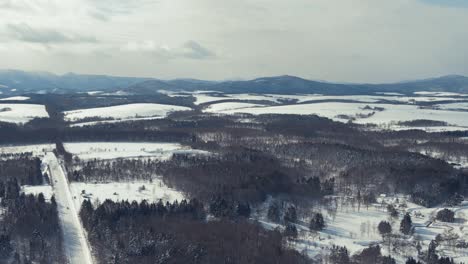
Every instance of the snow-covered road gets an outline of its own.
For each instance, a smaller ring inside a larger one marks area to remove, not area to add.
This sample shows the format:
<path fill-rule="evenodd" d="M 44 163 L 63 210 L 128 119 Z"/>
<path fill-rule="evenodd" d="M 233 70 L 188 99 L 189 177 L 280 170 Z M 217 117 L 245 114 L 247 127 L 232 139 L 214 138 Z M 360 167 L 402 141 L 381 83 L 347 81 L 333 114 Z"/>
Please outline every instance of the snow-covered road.
<path fill-rule="evenodd" d="M 45 161 L 49 167 L 49 175 L 52 184 L 55 197 L 58 207 L 58 211 L 61 227 L 63 234 L 65 253 L 70 263 L 71 264 L 79 263 L 80 264 L 92 264 L 93 262 L 89 245 L 85 236 L 85 233 L 78 216 L 69 187 L 68 180 L 61 166 L 59 161 L 53 152 L 49 152 L 46 154 Z"/>

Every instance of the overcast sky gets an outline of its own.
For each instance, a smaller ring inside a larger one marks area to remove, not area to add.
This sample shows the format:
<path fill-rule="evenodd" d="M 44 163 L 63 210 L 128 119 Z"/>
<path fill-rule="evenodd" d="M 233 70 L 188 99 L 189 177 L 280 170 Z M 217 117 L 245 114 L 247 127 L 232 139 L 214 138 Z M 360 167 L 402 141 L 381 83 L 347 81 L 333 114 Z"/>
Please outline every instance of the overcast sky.
<path fill-rule="evenodd" d="M 48 71 L 61 74 L 68 72 L 153 77 L 167 79 L 184 77 L 219 80 L 290 74 L 312 79 L 347 82 L 386 82 L 422 78 L 450 74 L 468 74 L 468 0 L 238 0 L 0 0 L 0 68 Z"/>

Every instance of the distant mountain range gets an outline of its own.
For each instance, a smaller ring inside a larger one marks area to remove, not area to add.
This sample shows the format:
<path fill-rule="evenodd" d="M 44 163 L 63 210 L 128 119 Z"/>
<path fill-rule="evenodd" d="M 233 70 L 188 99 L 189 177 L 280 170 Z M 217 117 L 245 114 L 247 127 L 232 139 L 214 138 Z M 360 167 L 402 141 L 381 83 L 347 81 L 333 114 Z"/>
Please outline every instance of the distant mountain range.
<path fill-rule="evenodd" d="M 4 95 L 31 93 L 70 93 L 92 91 L 124 91 L 137 94 L 155 94 L 160 90 L 183 91 L 206 90 L 233 93 L 274 93 L 279 94 L 314 93 L 335 95 L 348 94 L 367 94 L 379 92 L 388 92 L 410 94 L 421 91 L 463 93 L 468 94 L 468 77 L 456 75 L 413 81 L 385 84 L 343 84 L 308 80 L 293 76 L 287 76 L 267 77 L 244 81 L 222 81 L 218 82 L 189 79 L 163 80 L 149 78 L 119 77 L 100 75 L 83 75 L 70 73 L 63 75 L 57 75 L 45 72 L 27 72 L 15 70 L 1 70 L 0 75 L 0 91 Z"/>

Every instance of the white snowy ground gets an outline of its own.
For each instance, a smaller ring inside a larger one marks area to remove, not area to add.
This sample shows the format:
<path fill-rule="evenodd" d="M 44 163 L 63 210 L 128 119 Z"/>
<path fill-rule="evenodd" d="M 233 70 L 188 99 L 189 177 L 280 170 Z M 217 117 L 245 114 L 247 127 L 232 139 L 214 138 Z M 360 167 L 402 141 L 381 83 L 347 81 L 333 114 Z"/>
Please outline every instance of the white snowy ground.
<path fill-rule="evenodd" d="M 224 100 L 234 100 L 245 101 L 250 100 L 265 101 L 269 101 L 274 103 L 278 103 L 282 100 L 295 100 L 299 103 L 310 101 L 337 100 L 349 100 L 364 103 L 376 103 L 380 101 L 391 101 L 410 104 L 420 102 L 454 101 L 463 99 L 464 98 L 454 97 L 460 94 L 452 94 L 453 97 L 448 97 L 444 94 L 427 94 L 427 96 L 407 96 L 395 94 L 369 95 L 353 95 L 331 96 L 316 94 L 288 95 L 266 94 L 228 94 L 218 93 L 219 96 L 215 96 L 207 94 L 194 93 L 192 94 L 196 99 L 195 104 L 197 105 L 211 103 L 215 103 Z"/>
<path fill-rule="evenodd" d="M 92 264 L 93 262 L 91 251 L 83 228 L 76 209 L 68 184 L 67 178 L 61 166 L 60 162 L 52 152 L 48 152 L 43 161 L 44 163 L 48 165 L 52 187 L 58 207 L 58 211 L 61 228 L 63 235 L 65 253 L 71 264 Z"/>
<path fill-rule="evenodd" d="M 455 110 L 453 111 L 459 110 L 463 110 L 468 111 L 468 102 L 463 102 L 459 103 L 453 103 L 438 105 L 437 107 L 441 109 L 448 110 Z"/>
<path fill-rule="evenodd" d="M 146 200 L 149 202 L 156 202 L 160 200 L 172 202 L 176 200 L 180 201 L 186 198 L 184 194 L 167 186 L 160 179 L 156 179 L 151 182 L 147 181 L 121 182 L 97 183 L 98 184 L 76 182 L 70 183 L 70 189 L 75 208 L 79 213 L 83 199 L 90 199 L 94 205 L 104 202 L 107 198 L 114 201 L 135 201 L 139 202 Z M 54 193 L 53 187 L 49 185 L 31 186 L 22 186 L 21 191 L 26 194 L 32 194 L 37 195 L 42 192 L 48 201 Z"/>
<path fill-rule="evenodd" d="M 55 148 L 55 144 L 37 144 L 33 145 L 1 145 L 0 148 L 0 155 L 5 155 L 12 154 L 10 155 L 25 153 L 31 153 L 33 156 L 38 157 L 42 157 L 48 152 L 54 149 Z"/>
<path fill-rule="evenodd" d="M 355 123 L 366 124 L 375 124 L 390 129 L 395 128 L 397 122 L 417 120 L 422 119 L 447 122 L 450 126 L 445 127 L 449 130 L 452 125 L 463 130 L 468 130 L 468 111 L 455 111 L 431 109 L 424 109 L 414 105 L 377 104 L 355 103 L 329 102 L 273 106 L 250 105 L 245 103 L 230 103 L 219 103 L 210 105 L 205 111 L 211 113 L 226 114 L 245 113 L 257 115 L 264 114 L 286 114 L 309 115 L 314 114 L 332 119 L 336 121 L 347 122 L 347 119 L 340 118 L 340 115 L 348 115 L 356 118 Z M 386 108 L 382 111 L 378 111 L 367 109 L 363 109 L 367 106 L 374 107 L 381 107 Z M 358 115 L 366 115 L 375 112 L 375 114 L 369 117 L 361 117 Z"/>
<path fill-rule="evenodd" d="M 90 183 L 71 183 L 70 187 L 73 197 L 76 209 L 79 210 L 84 199 L 90 199 L 94 205 L 104 202 L 107 198 L 114 201 L 128 201 L 130 202 L 135 201 L 139 202 L 146 200 L 149 202 L 156 202 L 161 199 L 164 202 L 168 201 L 172 202 L 176 200 L 180 201 L 186 197 L 180 192 L 174 189 L 167 187 L 163 182 L 158 179 L 151 182 L 147 181 L 127 182 L 120 182 L 100 183 L 96 184 Z"/>
<path fill-rule="evenodd" d="M 150 157 L 162 160 L 170 158 L 175 153 L 209 154 L 206 151 L 194 150 L 189 147 L 176 143 L 150 143 L 140 142 L 136 143 L 132 142 L 81 142 L 77 143 L 65 143 L 64 145 L 66 150 L 79 158 L 83 160 L 96 159 L 136 158 L 139 157 Z"/>
<path fill-rule="evenodd" d="M 459 168 L 468 168 L 468 157 L 458 156 L 453 156 L 445 155 L 442 153 L 434 151 L 419 151 L 414 149 L 409 151 L 417 152 L 423 155 L 429 156 L 430 157 L 444 160 L 449 163 L 455 164 L 454 167 Z"/>
<path fill-rule="evenodd" d="M 104 118 L 111 118 L 121 120 L 125 120 L 143 118 L 147 118 L 151 117 L 156 119 L 166 117 L 169 113 L 177 111 L 188 111 L 192 108 L 172 105 L 155 104 L 147 103 L 137 103 L 135 104 L 130 104 L 107 107 L 94 108 L 84 109 L 69 111 L 64 112 L 66 122 L 67 121 L 78 121 L 85 118 L 97 117 Z"/>
<path fill-rule="evenodd" d="M 40 194 L 41 193 L 43 194 L 46 200 L 50 200 L 54 193 L 54 191 L 51 185 L 40 185 L 36 186 L 24 185 L 25 186 L 21 186 L 21 192 L 27 194 L 32 194 L 36 196 Z"/>
<path fill-rule="evenodd" d="M 327 253 L 328 249 L 335 245 L 346 246 L 351 254 L 358 253 L 369 245 L 379 243 L 385 255 L 389 255 L 388 244 L 382 243 L 382 239 L 377 230 L 378 224 L 382 221 L 389 221 L 392 225 L 393 233 L 398 234 L 400 222 L 405 212 L 411 213 L 415 234 L 405 239 L 410 243 L 420 240 L 423 250 L 427 250 L 429 243 L 439 234 L 451 232 L 458 235 L 460 240 L 468 240 L 468 235 L 465 220 L 468 215 L 468 201 L 455 208 L 449 208 L 456 212 L 457 223 L 450 223 L 432 222 L 436 212 L 443 208 L 426 208 L 407 202 L 406 196 L 397 196 L 395 197 L 378 197 L 378 203 L 367 207 L 362 205 L 358 211 L 358 204 L 352 202 L 344 197 L 334 197 L 343 201 L 344 205 L 337 203 L 336 212 L 317 205 L 311 212 L 321 212 L 324 216 L 327 227 L 321 232 L 313 233 L 308 230 L 309 219 L 302 219 L 296 226 L 299 233 L 298 239 L 289 245 L 313 258 Z M 457 261 L 468 262 L 468 249 L 454 249 L 443 244 L 439 249 L 438 254 L 452 257 Z M 277 227 L 282 228 L 285 227 L 271 222 L 266 217 L 267 209 L 272 200 L 270 199 L 261 207 L 257 210 L 254 216 L 266 228 L 273 229 Z M 395 252 L 389 253 L 400 263 L 404 263 L 408 256 L 417 257 L 415 246 L 406 246 Z M 386 209 L 388 203 L 394 204 L 400 213 L 399 219 L 391 219 Z"/>
<path fill-rule="evenodd" d="M 20 96 L 15 96 L 11 97 L 5 98 L 0 99 L 0 101 L 25 101 L 30 99 L 30 97 Z"/>
<path fill-rule="evenodd" d="M 0 104 L 0 121 L 5 122 L 21 124 L 26 123 L 30 121 L 35 118 L 48 118 L 49 116 L 46 110 L 44 105 L 30 104 Z"/>

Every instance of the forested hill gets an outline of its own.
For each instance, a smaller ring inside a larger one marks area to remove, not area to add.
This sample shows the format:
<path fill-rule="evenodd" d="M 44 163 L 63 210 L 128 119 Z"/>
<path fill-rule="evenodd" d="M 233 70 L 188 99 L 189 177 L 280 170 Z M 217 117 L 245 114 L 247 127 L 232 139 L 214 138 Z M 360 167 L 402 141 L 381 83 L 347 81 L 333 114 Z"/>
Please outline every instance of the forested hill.
<path fill-rule="evenodd" d="M 282 76 L 258 78 L 253 80 L 231 81 L 222 81 L 218 82 L 188 79 L 163 80 L 151 78 L 118 77 L 102 75 L 82 75 L 70 73 L 63 75 L 57 75 L 45 72 L 28 72 L 13 70 L 1 70 L 0 75 L 0 90 L 3 95 L 14 95 L 28 93 L 68 93 L 92 91 L 106 91 L 113 92 L 122 91 L 135 94 L 154 94 L 161 90 L 183 91 L 206 90 L 233 93 L 259 93 L 292 94 L 302 93 L 307 94 L 317 93 L 334 95 L 357 94 L 371 94 L 379 92 L 389 92 L 407 94 L 423 91 L 461 93 L 468 94 L 468 77 L 452 75 L 429 79 L 386 84 L 344 84 L 310 80 L 288 75 Z"/>

